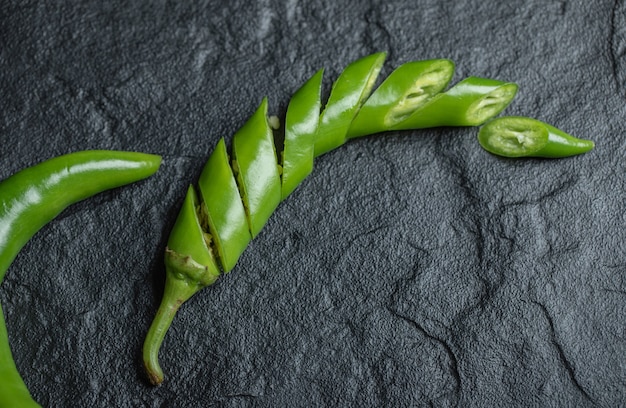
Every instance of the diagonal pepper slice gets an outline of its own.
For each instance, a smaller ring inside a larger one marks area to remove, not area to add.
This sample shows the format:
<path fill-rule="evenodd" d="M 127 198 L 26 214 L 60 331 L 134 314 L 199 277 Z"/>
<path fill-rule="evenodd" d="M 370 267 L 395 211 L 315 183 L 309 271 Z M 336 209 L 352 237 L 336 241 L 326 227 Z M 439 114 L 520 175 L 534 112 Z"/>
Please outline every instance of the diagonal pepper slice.
<path fill-rule="evenodd" d="M 235 134 L 233 140 L 233 167 L 241 194 L 241 198 L 245 207 L 251 235 L 253 239 L 261 230 L 271 215 L 277 207 L 281 200 L 281 184 L 274 141 L 273 132 L 267 120 L 267 98 L 264 98 L 261 104 L 255 112 L 241 128 Z"/>
<path fill-rule="evenodd" d="M 329 98 L 320 116 L 320 121 L 315 141 L 314 152 L 315 157 L 319 156 L 342 145 L 346 140 L 346 136 L 351 123 L 359 109 L 371 93 L 386 57 L 386 53 L 376 53 L 360 59 L 348 65 L 333 84 Z"/>
<path fill-rule="evenodd" d="M 454 65 L 451 60 L 438 59 L 434 60 L 415 61 L 403 64 L 392 72 L 372 94 L 361 108 L 351 124 L 346 137 L 352 138 L 386 131 L 402 121 L 425 104 L 435 95 L 443 90 L 449 82 L 454 72 Z"/>
<path fill-rule="evenodd" d="M 404 120 L 391 128 L 395 130 L 403 130 L 435 127 L 440 126 L 478 126 L 498 114 L 508 106 L 515 96 L 519 87 L 515 84 L 492 79 L 476 77 L 468 77 L 445 92 L 438 94 L 422 107 L 414 112 Z"/>
<path fill-rule="evenodd" d="M 251 239 L 246 213 L 234 175 L 230 165 L 223 137 L 218 143 L 209 158 L 199 178 L 198 187 L 203 201 L 202 206 L 206 216 L 208 230 L 215 242 L 220 263 L 225 272 L 232 270 L 241 254 L 245 249 Z"/>
<path fill-rule="evenodd" d="M 282 200 L 288 197 L 295 189 L 313 170 L 314 150 L 314 140 L 317 130 L 321 106 L 320 95 L 323 70 L 319 70 L 316 74 L 311 77 L 292 97 L 289 103 L 285 120 L 285 132 L 282 156 Z"/>

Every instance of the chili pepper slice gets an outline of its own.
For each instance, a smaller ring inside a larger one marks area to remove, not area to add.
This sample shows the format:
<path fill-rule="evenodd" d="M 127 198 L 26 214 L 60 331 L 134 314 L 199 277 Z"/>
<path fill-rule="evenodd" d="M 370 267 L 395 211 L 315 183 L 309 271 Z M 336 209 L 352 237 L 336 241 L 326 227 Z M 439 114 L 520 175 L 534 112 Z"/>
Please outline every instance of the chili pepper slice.
<path fill-rule="evenodd" d="M 517 84 L 504 82 L 498 80 L 478 77 L 468 77 L 445 92 L 435 96 L 426 104 L 410 115 L 403 121 L 392 127 L 393 130 L 401 130 L 427 128 L 442 126 L 478 126 L 498 114 L 507 107 L 516 95 L 518 88 Z"/>
<path fill-rule="evenodd" d="M 346 140 L 347 132 L 354 117 L 363 103 L 371 93 L 386 57 L 386 53 L 376 53 L 358 60 L 348 65 L 333 85 L 329 98 L 319 118 L 319 124 L 314 147 L 314 157 L 319 156 L 342 145 Z"/>
<path fill-rule="evenodd" d="M 168 240 L 167 249 L 168 253 L 186 254 L 212 271 L 216 271 L 219 275 L 219 267 L 212 246 L 212 236 L 204 230 L 201 224 L 204 215 L 196 192 L 193 186 L 189 186 L 185 199 L 174 226 L 171 232 Z"/>
<path fill-rule="evenodd" d="M 246 211 L 252 238 L 256 237 L 271 215 L 277 207 L 281 200 L 281 184 L 274 141 L 273 131 L 269 125 L 267 117 L 267 98 L 264 98 L 260 106 L 247 122 L 237 131 L 233 138 L 233 167 L 236 173 L 236 177 Z"/>
<path fill-rule="evenodd" d="M 382 132 L 388 130 L 424 105 L 435 95 L 442 91 L 448 84 L 454 72 L 454 64 L 451 60 L 438 59 L 434 60 L 415 61 L 403 64 L 393 71 L 372 94 L 363 105 L 350 125 L 347 137 L 352 138 Z"/>
<path fill-rule="evenodd" d="M 495 119 L 489 122 L 480 129 L 478 135 L 478 140 L 481 146 L 489 152 L 497 155 L 511 158 L 518 157 L 561 158 L 581 154 L 593 149 L 595 145 L 593 141 L 577 138 L 544 122 L 531 118 L 516 116 L 509 116 Z"/>
<path fill-rule="evenodd" d="M 134 182 L 150 176 L 159 168 L 161 161 L 159 156 L 130 152 L 97 150 L 71 153 L 48 160 L 19 172 L 0 182 L 0 282 L 2 281 L 10 265 L 19 251 L 34 234 L 68 206 L 102 191 Z M 17 369 L 13 360 L 8 341 L 8 336 L 3 314 L 0 307 L 0 406 L 35 407 L 39 406 L 32 398 Z"/>
<path fill-rule="evenodd" d="M 314 138 L 317 131 L 321 106 L 320 95 L 323 70 L 320 70 L 315 74 L 292 96 L 288 106 L 285 121 L 285 127 L 284 144 L 282 154 L 282 200 L 286 199 L 295 189 L 313 170 L 314 150 Z"/>
<path fill-rule="evenodd" d="M 229 159 L 224 139 L 222 137 L 210 156 L 199 178 L 198 185 L 203 202 L 200 206 L 206 217 L 206 229 L 211 235 L 217 249 L 219 260 L 225 272 L 232 270 L 241 254 L 247 246 L 251 239 L 246 213 L 233 172 L 229 163 Z"/>

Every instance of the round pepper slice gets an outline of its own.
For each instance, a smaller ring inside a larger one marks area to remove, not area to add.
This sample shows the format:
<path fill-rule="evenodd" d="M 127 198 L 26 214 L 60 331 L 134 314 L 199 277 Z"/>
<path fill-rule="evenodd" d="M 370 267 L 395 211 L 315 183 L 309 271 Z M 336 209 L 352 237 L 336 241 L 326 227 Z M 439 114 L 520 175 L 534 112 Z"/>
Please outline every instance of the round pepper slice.
<path fill-rule="evenodd" d="M 580 139 L 539 120 L 516 116 L 496 118 L 483 126 L 478 132 L 478 141 L 483 148 L 491 153 L 506 157 L 530 157 L 553 158 L 567 157 L 584 153 L 594 148 L 594 141 Z"/>

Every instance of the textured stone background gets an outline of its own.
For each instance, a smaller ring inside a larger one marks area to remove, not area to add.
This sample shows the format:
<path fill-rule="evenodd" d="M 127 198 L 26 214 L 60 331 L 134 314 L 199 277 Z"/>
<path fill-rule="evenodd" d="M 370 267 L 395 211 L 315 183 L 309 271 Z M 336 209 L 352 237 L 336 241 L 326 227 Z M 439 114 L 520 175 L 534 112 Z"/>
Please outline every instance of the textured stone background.
<path fill-rule="evenodd" d="M 163 154 L 163 167 L 151 180 L 103 194 L 73 206 L 37 234 L 11 266 L 0 292 L 16 362 L 37 401 L 52 407 L 347 406 L 614 406 L 626 404 L 626 240 L 624 190 L 626 130 L 626 6 L 623 1 L 439 1 L 272 1 L 134 2 L 94 1 L 3 1 L 0 10 L 0 179 L 51 156 L 89 148 L 136 150 Z M 352 142 L 318 159 L 314 173 L 283 203 L 231 273 L 184 305 L 166 339 L 161 357 L 167 379 L 158 389 L 147 385 L 140 363 L 141 345 L 163 289 L 162 250 L 188 184 L 194 181 L 217 139 L 232 136 L 267 94 L 272 114 L 283 115 L 290 96 L 317 68 L 326 67 L 325 93 L 344 66 L 363 55 L 382 50 L 390 52 L 383 75 L 406 60 L 447 57 L 458 64 L 453 83 L 471 74 L 517 82 L 521 91 L 506 113 L 537 117 L 578 136 L 593 139 L 598 147 L 587 155 L 561 160 L 504 160 L 485 153 L 476 142 L 476 129 L 441 129 L 393 133 Z"/>

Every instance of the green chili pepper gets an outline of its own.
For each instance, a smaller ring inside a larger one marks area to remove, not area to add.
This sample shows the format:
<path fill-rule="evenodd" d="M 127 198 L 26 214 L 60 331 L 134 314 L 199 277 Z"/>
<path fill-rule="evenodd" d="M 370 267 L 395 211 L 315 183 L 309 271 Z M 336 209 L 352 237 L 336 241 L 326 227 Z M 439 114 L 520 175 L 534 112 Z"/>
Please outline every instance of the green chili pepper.
<path fill-rule="evenodd" d="M 77 152 L 54 158 L 23 170 L 0 182 L 0 282 L 19 251 L 34 234 L 68 206 L 102 191 L 120 186 L 143 179 L 153 174 L 160 167 L 161 157 L 140 153 L 98 150 Z M 0 310 L 0 406 L 15 406 L 23 407 L 38 406 L 31 396 L 16 368 L 11 355 L 4 319 Z"/>
<path fill-rule="evenodd" d="M 245 208 L 232 170 L 229 164 L 229 160 L 224 139 L 221 139 L 213 152 L 210 156 L 201 174 L 198 185 L 203 202 L 200 206 L 203 211 L 201 221 L 208 241 L 212 242 L 217 249 L 217 254 L 221 262 L 222 268 L 227 271 L 231 270 L 235 265 L 240 255 L 246 248 L 251 239 Z"/>
<path fill-rule="evenodd" d="M 17 406 L 26 408 L 35 407 L 41 407 L 32 398 L 28 389 L 24 383 L 15 365 L 10 348 L 7 330 L 1 305 L 0 307 L 0 407 L 8 407 Z"/>
<path fill-rule="evenodd" d="M 582 154 L 594 148 L 594 142 L 577 138 L 541 121 L 525 117 L 503 117 L 492 120 L 480 129 L 478 135 L 478 140 L 481 146 L 490 153 L 507 157 L 525 157 L 558 158 Z"/>
<path fill-rule="evenodd" d="M 216 281 L 220 273 L 232 270 L 251 239 L 256 236 L 276 208 L 312 170 L 314 158 L 342 145 L 348 138 L 402 128 L 431 126 L 434 122 L 457 126 L 485 121 L 502 110 L 511 100 L 517 89 L 515 85 L 491 80 L 470 78 L 443 94 L 438 94 L 448 83 L 455 67 L 448 59 L 412 62 L 402 65 L 370 96 L 386 54 L 377 53 L 356 61 L 346 67 L 334 84 L 324 110 L 320 113 L 321 70 L 311 77 L 293 96 L 286 113 L 284 146 L 281 154 L 282 172 L 281 176 L 271 129 L 267 121 L 267 99 L 263 100 L 260 107 L 233 138 L 233 160 L 230 165 L 224 139 L 220 141 L 208 159 L 198 182 L 199 196 L 190 188 L 169 238 L 165 256 L 166 280 L 162 302 L 146 337 L 143 350 L 144 364 L 150 381 L 155 385 L 163 381 L 163 374 L 158 361 L 158 353 L 167 330 L 180 306 L 196 292 Z M 436 118 L 423 118 L 427 115 L 435 114 Z"/>

